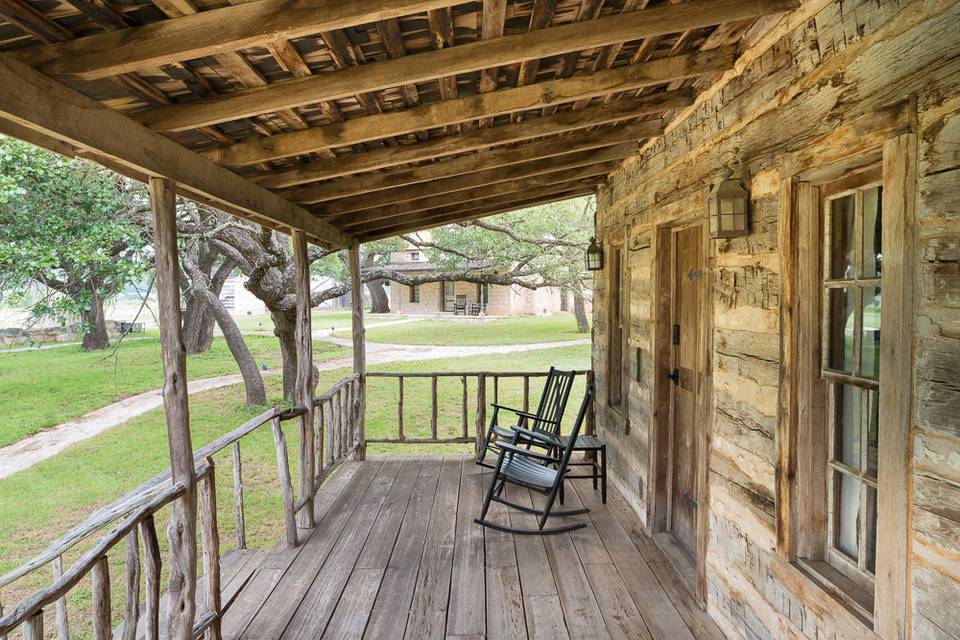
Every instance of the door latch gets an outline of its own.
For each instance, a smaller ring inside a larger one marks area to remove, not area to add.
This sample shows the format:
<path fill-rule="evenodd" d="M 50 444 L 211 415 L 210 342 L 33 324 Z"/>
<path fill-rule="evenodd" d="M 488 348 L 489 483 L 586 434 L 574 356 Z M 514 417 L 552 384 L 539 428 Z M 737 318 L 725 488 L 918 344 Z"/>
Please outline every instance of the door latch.
<path fill-rule="evenodd" d="M 698 508 L 698 504 L 696 500 L 691 496 L 689 492 L 685 492 L 682 494 L 682 498 L 685 504 L 692 509 L 695 510 Z"/>
<path fill-rule="evenodd" d="M 667 374 L 667 377 L 672 380 L 674 385 L 679 385 L 680 372 L 678 368 L 674 368 L 671 372 Z"/>

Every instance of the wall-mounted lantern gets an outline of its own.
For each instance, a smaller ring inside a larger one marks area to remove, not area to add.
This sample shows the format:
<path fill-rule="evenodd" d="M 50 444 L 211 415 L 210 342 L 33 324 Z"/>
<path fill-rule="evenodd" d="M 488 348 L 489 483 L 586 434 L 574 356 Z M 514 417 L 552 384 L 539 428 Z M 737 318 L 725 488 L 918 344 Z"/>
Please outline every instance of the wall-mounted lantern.
<path fill-rule="evenodd" d="M 745 236 L 749 234 L 749 217 L 748 213 L 749 193 L 742 185 L 739 177 L 728 177 L 717 184 L 712 188 L 708 196 L 709 234 L 711 238 L 729 238 Z"/>
<path fill-rule="evenodd" d="M 590 243 L 586 251 L 585 258 L 586 269 L 590 271 L 599 271 L 603 269 L 603 251 L 602 246 L 598 244 L 595 238 L 591 238 Z"/>

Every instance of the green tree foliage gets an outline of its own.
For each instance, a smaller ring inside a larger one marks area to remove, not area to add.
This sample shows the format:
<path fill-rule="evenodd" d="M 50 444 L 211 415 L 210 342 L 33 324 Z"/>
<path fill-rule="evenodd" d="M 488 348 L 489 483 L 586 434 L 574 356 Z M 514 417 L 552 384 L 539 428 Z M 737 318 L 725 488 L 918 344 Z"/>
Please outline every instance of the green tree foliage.
<path fill-rule="evenodd" d="M 11 297 L 34 285 L 56 293 L 42 297 L 31 306 L 35 317 L 53 318 L 64 323 L 81 319 L 85 348 L 102 348 L 107 345 L 102 305 L 129 284 L 140 280 L 151 263 L 144 254 L 145 242 L 134 219 L 150 209 L 141 187 L 97 165 L 81 159 L 69 159 L 10 138 L 0 137 L 0 297 Z"/>

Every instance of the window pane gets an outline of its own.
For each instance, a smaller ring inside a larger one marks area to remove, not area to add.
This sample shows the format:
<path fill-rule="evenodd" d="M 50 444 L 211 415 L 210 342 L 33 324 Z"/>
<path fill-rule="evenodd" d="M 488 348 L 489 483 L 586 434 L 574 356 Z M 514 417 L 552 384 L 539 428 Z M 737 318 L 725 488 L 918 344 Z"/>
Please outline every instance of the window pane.
<path fill-rule="evenodd" d="M 859 494 L 860 483 L 856 478 L 840 472 L 835 472 L 837 485 L 836 490 L 836 526 L 834 546 L 843 553 L 855 560 L 858 558 L 859 518 L 860 501 Z"/>
<path fill-rule="evenodd" d="M 866 547 L 864 551 L 866 569 L 875 574 L 876 554 L 877 501 L 877 492 L 872 486 L 866 486 L 866 516 L 865 520 L 866 526 Z"/>
<path fill-rule="evenodd" d="M 876 390 L 866 390 L 869 406 L 868 405 L 867 439 L 867 475 L 872 478 L 877 478 L 878 460 L 878 442 L 879 410 L 879 392 Z"/>
<path fill-rule="evenodd" d="M 846 287 L 841 288 L 832 288 L 828 290 L 829 320 L 829 350 L 828 367 L 834 370 L 847 373 L 852 373 L 853 367 L 854 341 L 854 310 L 853 289 Z"/>
<path fill-rule="evenodd" d="M 859 471 L 860 463 L 861 390 L 855 386 L 838 384 L 834 386 L 836 394 L 836 419 L 834 427 L 835 433 L 835 459 Z"/>
<path fill-rule="evenodd" d="M 855 199 L 853 194 L 830 200 L 830 273 L 830 279 L 845 279 L 854 277 L 854 221 Z"/>
<path fill-rule="evenodd" d="M 878 380 L 879 374 L 881 305 L 881 292 L 880 287 L 864 287 L 863 292 L 863 316 L 861 350 L 861 376 Z"/>
<path fill-rule="evenodd" d="M 877 186 L 863 191 L 863 278 L 870 278 L 880 277 L 882 273 L 881 233 L 882 229 L 881 210 L 881 187 Z"/>

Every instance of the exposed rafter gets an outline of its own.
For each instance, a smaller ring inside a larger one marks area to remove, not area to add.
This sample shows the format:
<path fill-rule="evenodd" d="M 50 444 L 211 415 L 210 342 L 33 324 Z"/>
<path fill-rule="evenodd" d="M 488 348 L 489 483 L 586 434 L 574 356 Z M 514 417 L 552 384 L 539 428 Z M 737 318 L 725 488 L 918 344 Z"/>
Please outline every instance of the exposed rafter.
<path fill-rule="evenodd" d="M 345 69 L 336 73 L 293 80 L 231 95 L 154 109 L 137 116 L 141 123 L 160 131 L 179 131 L 378 90 L 518 62 L 535 57 L 539 58 L 651 36 L 786 11 L 797 6 L 797 0 L 691 0 L 684 3 L 560 26 L 540 31 L 506 36 Z"/>

